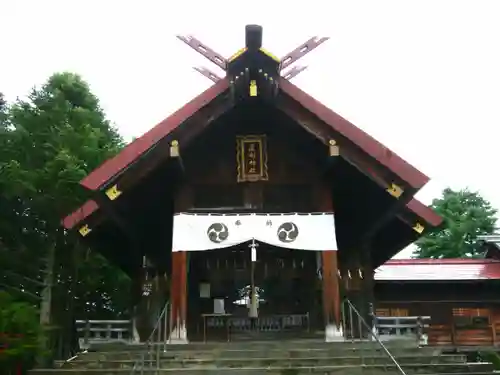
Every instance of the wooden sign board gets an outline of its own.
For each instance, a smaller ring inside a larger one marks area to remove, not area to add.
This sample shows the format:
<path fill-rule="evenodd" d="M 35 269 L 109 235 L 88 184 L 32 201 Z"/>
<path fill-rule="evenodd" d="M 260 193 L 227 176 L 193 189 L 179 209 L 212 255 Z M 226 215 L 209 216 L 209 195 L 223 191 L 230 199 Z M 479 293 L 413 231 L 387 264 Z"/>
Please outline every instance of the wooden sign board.
<path fill-rule="evenodd" d="M 267 150 L 266 135 L 248 135 L 246 136 L 236 136 L 237 156 L 237 182 L 243 182 L 268 181 Z"/>

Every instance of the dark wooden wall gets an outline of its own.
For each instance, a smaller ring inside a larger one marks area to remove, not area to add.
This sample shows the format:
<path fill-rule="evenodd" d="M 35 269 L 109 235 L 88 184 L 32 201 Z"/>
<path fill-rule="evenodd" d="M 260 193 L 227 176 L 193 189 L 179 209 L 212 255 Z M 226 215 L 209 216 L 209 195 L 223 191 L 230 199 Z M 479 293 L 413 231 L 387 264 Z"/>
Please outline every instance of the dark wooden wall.
<path fill-rule="evenodd" d="M 375 288 L 376 314 L 384 316 L 431 316 L 428 332 L 430 344 L 450 346 L 482 346 L 496 345 L 500 337 L 500 297 L 498 293 L 500 285 L 497 281 L 480 280 L 473 282 L 429 282 L 425 283 L 405 282 L 377 282 Z"/>
<path fill-rule="evenodd" d="M 274 110 L 264 110 L 254 111 L 250 108 L 243 107 L 235 113 L 231 113 L 220 121 L 214 124 L 196 139 L 182 155 L 185 169 L 185 187 L 191 191 L 191 208 L 245 207 L 254 211 L 269 212 L 304 212 L 317 210 L 319 205 L 315 200 L 315 190 L 324 184 L 325 166 L 327 162 L 327 147 L 321 143 L 297 124 L 291 122 Z M 245 183 L 237 183 L 236 137 L 246 135 L 266 135 L 269 181 Z"/>

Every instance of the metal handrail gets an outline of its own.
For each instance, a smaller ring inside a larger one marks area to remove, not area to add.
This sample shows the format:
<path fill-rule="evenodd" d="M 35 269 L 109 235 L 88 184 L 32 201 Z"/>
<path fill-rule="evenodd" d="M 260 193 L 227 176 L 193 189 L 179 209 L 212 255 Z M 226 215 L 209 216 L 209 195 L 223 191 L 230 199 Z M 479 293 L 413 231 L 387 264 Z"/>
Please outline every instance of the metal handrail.
<path fill-rule="evenodd" d="M 167 334 L 167 325 L 169 314 L 170 301 L 167 301 L 158 318 L 153 329 L 148 338 L 144 344 L 145 350 L 141 353 L 141 357 L 135 361 L 134 365 L 131 372 L 131 375 L 136 374 L 136 370 L 140 369 L 140 374 L 143 375 L 144 374 L 145 366 L 146 359 L 148 359 L 150 372 L 155 366 L 157 371 L 160 369 L 160 352 L 161 332 L 160 328 L 163 320 L 164 334 L 164 352 L 166 352 Z M 155 353 L 152 352 L 151 347 L 154 343 L 155 336 L 157 336 L 156 349 Z M 153 355 L 155 354 L 156 359 L 153 364 Z"/>
<path fill-rule="evenodd" d="M 353 311 L 356 315 L 359 323 L 364 326 L 373 339 L 377 342 L 384 352 L 389 358 L 396 367 L 398 371 L 401 375 L 406 375 L 405 371 L 404 371 L 395 358 L 390 352 L 380 339 L 377 334 L 374 333 L 369 325 L 349 299 L 344 299 L 349 308 L 350 319 L 351 329 L 351 336 L 353 336 L 353 328 L 352 330 L 353 318 L 352 313 Z M 345 314 L 342 310 L 342 316 L 343 314 L 342 320 L 343 326 L 345 323 Z M 346 328 L 344 325 L 344 335 L 346 332 Z M 362 333 L 360 329 L 360 337 Z"/>

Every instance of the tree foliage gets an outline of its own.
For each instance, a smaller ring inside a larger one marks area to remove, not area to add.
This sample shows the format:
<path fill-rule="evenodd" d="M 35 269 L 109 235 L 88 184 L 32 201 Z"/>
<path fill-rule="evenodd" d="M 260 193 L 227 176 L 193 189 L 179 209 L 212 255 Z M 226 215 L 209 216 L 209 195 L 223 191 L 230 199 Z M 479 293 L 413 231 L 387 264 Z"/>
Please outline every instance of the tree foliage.
<path fill-rule="evenodd" d="M 64 329 L 70 325 L 73 317 L 108 315 L 126 310 L 129 281 L 123 272 L 107 262 L 101 255 L 95 254 L 64 231 L 60 223 L 61 218 L 84 202 L 88 194 L 78 183 L 85 176 L 104 161 L 118 152 L 123 146 L 123 140 L 105 116 L 96 97 L 82 78 L 73 73 L 61 73 L 52 75 L 43 86 L 33 89 L 26 99 L 7 104 L 0 94 L 0 265 L 0 288 L 8 291 L 16 301 L 22 300 L 31 303 L 39 303 L 42 289 L 47 283 L 47 263 L 50 258 L 54 259 L 51 279 L 54 304 L 53 322 Z"/>
<path fill-rule="evenodd" d="M 17 366 L 22 365 L 23 368 L 28 368 L 34 361 L 38 353 L 38 345 L 40 338 L 43 333 L 39 324 L 38 311 L 34 305 L 20 301 L 5 292 L 0 291 L 0 345 L 2 349 L 0 352 L 0 373 L 5 374 L 14 373 Z"/>
<path fill-rule="evenodd" d="M 475 257 L 482 255 L 480 245 L 476 239 L 478 235 L 485 235 L 494 233 L 497 220 L 496 216 L 497 210 L 477 192 L 466 189 L 457 191 L 447 188 L 443 192 L 441 197 L 434 200 L 431 206 L 437 213 L 443 217 L 443 223 L 441 227 L 416 241 L 417 249 L 414 255 L 419 258 L 452 258 Z"/>

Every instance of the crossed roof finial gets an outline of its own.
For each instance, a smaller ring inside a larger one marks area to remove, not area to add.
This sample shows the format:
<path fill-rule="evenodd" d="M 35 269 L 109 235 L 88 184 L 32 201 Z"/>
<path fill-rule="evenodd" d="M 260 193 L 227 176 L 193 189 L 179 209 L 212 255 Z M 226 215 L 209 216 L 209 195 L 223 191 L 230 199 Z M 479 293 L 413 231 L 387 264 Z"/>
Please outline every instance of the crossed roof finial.
<path fill-rule="evenodd" d="M 330 39 L 327 37 L 317 37 L 315 36 L 303 43 L 280 59 L 280 73 L 282 78 L 289 80 L 295 77 L 307 68 L 307 66 L 295 66 L 287 70 L 286 69 L 310 52 L 323 43 Z M 177 38 L 202 55 L 207 59 L 225 71 L 227 70 L 228 60 L 193 36 L 191 35 L 184 36 L 179 34 Z M 194 67 L 193 69 L 206 77 L 216 83 L 223 78 L 206 67 Z M 240 54 L 244 49 L 242 49 L 234 54 L 232 58 L 234 58 Z M 262 32 L 260 27 L 260 38 Z M 249 26 L 247 26 L 247 34 L 248 30 Z"/>

